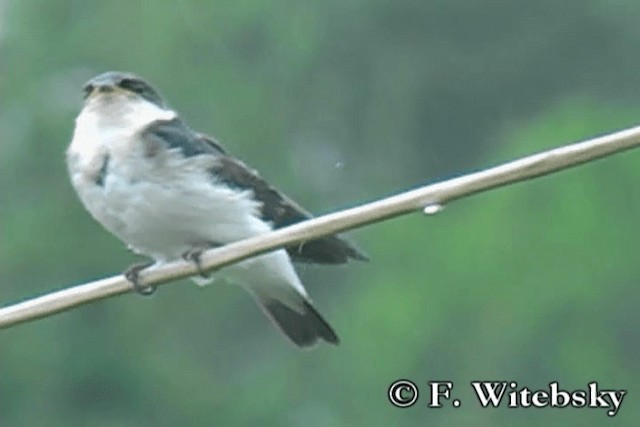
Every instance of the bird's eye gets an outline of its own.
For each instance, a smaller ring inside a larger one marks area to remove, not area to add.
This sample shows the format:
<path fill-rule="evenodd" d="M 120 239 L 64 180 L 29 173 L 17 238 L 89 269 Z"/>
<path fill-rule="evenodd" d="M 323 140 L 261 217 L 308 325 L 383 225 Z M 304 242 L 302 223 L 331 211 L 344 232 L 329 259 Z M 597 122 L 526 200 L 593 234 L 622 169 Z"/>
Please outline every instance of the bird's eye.
<path fill-rule="evenodd" d="M 156 91 L 148 84 L 144 81 L 140 79 L 136 78 L 123 78 L 118 81 L 117 85 L 121 88 L 136 94 L 146 100 L 159 105 L 163 104 L 162 100 Z"/>
<path fill-rule="evenodd" d="M 140 93 L 144 91 L 144 85 L 140 82 L 137 80 L 126 78 L 125 78 L 121 80 L 118 84 L 121 88 L 126 89 L 135 93 Z"/>
<path fill-rule="evenodd" d="M 94 86 L 91 84 L 86 84 L 83 89 L 83 99 L 85 99 L 93 92 Z"/>

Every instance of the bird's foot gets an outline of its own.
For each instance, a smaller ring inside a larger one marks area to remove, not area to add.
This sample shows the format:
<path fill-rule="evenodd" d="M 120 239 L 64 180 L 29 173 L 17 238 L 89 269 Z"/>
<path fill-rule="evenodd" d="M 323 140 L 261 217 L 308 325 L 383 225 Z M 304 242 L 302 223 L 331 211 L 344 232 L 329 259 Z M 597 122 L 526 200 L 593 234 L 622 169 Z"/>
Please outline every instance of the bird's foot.
<path fill-rule="evenodd" d="M 135 291 L 139 294 L 144 296 L 148 296 L 154 293 L 157 286 L 149 285 L 144 286 L 139 283 L 139 276 L 141 271 L 154 264 L 153 262 L 140 262 L 142 263 L 137 263 L 130 266 L 125 270 L 124 275 L 128 281 L 132 283 Z"/>
<path fill-rule="evenodd" d="M 210 274 L 202 269 L 201 258 L 203 252 L 210 249 L 215 248 L 222 246 L 222 244 L 210 241 L 208 241 L 203 243 L 195 245 L 194 247 L 186 251 L 182 254 L 182 258 L 187 261 L 194 262 L 197 268 L 198 272 L 200 276 L 206 279 L 210 279 Z"/>
<path fill-rule="evenodd" d="M 182 258 L 187 261 L 195 263 L 197 269 L 200 276 L 206 279 L 210 279 L 210 274 L 203 270 L 201 263 L 201 256 L 203 252 L 210 248 L 196 248 L 185 251 L 182 255 Z"/>

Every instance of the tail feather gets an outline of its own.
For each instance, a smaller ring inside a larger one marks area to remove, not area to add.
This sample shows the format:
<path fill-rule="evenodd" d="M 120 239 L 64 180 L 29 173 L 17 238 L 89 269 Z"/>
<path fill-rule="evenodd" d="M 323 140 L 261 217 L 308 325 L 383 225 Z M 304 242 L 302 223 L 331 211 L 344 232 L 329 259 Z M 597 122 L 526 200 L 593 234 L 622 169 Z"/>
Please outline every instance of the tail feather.
<path fill-rule="evenodd" d="M 300 347 L 309 347 L 321 340 L 331 344 L 337 345 L 339 340 L 333 329 L 314 308 L 308 298 L 306 292 L 295 271 L 285 250 L 279 250 L 243 262 L 229 268 L 228 273 L 231 280 L 242 285 L 248 292 L 252 294 L 265 313 L 286 336 L 295 344 Z"/>
<path fill-rule="evenodd" d="M 319 314 L 309 301 L 303 299 L 300 312 L 286 305 L 279 300 L 259 297 L 258 300 L 265 313 L 293 343 L 302 348 L 313 346 L 320 339 L 335 345 L 339 344 L 339 339 L 335 332 L 325 319 Z"/>

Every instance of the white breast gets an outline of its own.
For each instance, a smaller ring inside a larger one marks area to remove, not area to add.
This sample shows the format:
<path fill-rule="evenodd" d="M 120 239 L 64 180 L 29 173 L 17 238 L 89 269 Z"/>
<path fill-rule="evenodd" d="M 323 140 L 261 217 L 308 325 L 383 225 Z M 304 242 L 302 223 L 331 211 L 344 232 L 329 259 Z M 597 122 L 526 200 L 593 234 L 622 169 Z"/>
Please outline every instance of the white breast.
<path fill-rule="evenodd" d="M 97 105 L 88 105 L 77 119 L 73 139 L 67 151 L 67 160 L 72 182 L 84 205 L 96 220 L 136 251 L 160 261 L 178 258 L 189 248 L 207 243 L 227 243 L 269 231 L 270 226 L 258 217 L 259 204 L 253 200 L 248 192 L 236 191 L 222 185 L 217 185 L 208 171 L 216 161 L 216 156 L 204 155 L 186 158 L 176 149 L 163 151 L 147 157 L 138 132 L 157 119 L 169 120 L 175 117 L 175 113 L 146 102 L 135 103 L 127 102 L 125 106 L 110 105 L 107 113 L 102 109 L 96 114 Z M 98 186 L 96 179 L 108 158 L 103 184 Z"/>

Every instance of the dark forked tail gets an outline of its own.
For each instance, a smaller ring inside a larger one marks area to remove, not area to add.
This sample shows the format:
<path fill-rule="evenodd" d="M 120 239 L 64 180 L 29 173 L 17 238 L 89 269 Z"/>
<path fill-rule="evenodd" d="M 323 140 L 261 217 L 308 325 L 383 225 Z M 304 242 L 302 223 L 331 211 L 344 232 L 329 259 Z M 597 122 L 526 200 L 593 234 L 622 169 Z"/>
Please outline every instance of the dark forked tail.
<path fill-rule="evenodd" d="M 257 296 L 257 300 L 265 313 L 292 342 L 302 348 L 312 347 L 319 340 L 323 340 L 331 344 L 338 345 L 339 339 L 333 329 L 328 323 L 317 311 L 312 304 L 301 296 L 301 305 L 300 312 L 286 305 L 279 300 Z"/>

